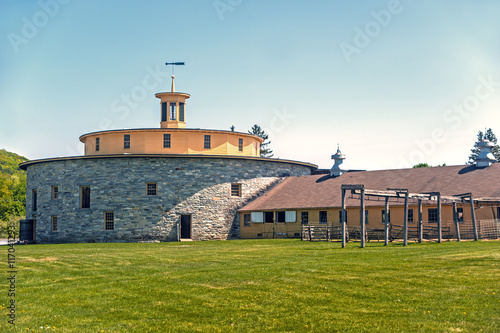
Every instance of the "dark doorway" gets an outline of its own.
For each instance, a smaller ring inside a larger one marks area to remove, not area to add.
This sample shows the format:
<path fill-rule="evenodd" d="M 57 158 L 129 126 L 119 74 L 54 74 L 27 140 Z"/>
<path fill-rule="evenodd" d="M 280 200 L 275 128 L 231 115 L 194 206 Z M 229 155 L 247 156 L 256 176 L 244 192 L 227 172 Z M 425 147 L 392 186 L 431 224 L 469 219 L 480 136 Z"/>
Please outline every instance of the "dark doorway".
<path fill-rule="evenodd" d="M 180 234 L 182 239 L 190 239 L 191 237 L 191 215 L 181 215 L 180 228 Z"/>
<path fill-rule="evenodd" d="M 34 220 L 20 220 L 20 225 L 19 240 L 22 241 L 30 241 L 28 242 L 34 241 Z"/>
<path fill-rule="evenodd" d="M 274 212 L 265 212 L 265 223 L 273 223 L 274 221 Z"/>

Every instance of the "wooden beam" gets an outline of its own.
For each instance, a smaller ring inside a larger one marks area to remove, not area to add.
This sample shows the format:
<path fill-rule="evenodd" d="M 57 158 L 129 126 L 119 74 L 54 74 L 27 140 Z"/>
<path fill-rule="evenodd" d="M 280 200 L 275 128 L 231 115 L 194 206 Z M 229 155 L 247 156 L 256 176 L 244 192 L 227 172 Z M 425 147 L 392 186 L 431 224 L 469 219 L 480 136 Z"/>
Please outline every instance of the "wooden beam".
<path fill-rule="evenodd" d="M 346 221 L 345 217 L 346 211 L 346 199 L 345 201 L 346 194 L 346 190 L 344 189 L 342 189 L 342 204 L 341 217 L 342 235 L 342 248 L 345 248 L 346 246 Z"/>
<path fill-rule="evenodd" d="M 408 193 L 405 193 L 404 212 L 404 238 L 404 246 L 407 246 L 408 242 Z"/>
<path fill-rule="evenodd" d="M 475 210 L 474 206 L 474 202 L 472 194 L 471 193 L 469 197 L 470 203 L 471 213 L 472 219 L 474 236 L 474 240 L 477 241 L 479 239 L 478 234 L 476 222 Z"/>
<path fill-rule="evenodd" d="M 453 217 L 455 225 L 457 241 L 460 242 L 460 235 L 459 220 L 457 210 L 457 206 L 455 202 L 453 204 Z"/>
<path fill-rule="evenodd" d="M 365 199 L 364 190 L 361 190 L 361 196 L 360 201 L 361 199 L 360 216 L 360 221 L 361 231 L 360 229 L 361 237 L 360 235 L 361 243 L 361 248 L 365 248 L 366 234 L 365 215 Z"/>
<path fill-rule="evenodd" d="M 385 223 L 385 230 L 384 245 L 386 245 L 387 246 L 389 242 L 389 207 L 389 197 L 386 197 L 385 200 L 385 217 L 384 215 Z"/>

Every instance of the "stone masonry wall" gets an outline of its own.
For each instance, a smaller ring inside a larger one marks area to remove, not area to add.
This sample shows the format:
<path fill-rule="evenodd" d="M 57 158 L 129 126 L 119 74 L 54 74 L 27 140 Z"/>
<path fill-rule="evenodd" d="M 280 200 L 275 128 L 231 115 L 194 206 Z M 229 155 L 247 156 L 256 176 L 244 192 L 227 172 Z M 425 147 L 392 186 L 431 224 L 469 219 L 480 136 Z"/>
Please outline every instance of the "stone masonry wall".
<path fill-rule="evenodd" d="M 233 159 L 198 157 L 136 157 L 74 158 L 35 163 L 28 166 L 27 195 L 27 217 L 36 217 L 36 243 L 96 242 L 129 242 L 149 240 L 173 241 L 178 239 L 180 214 L 191 215 L 191 239 L 196 240 L 210 240 L 239 238 L 239 218 L 238 209 L 261 194 L 287 176 L 310 175 L 310 168 L 305 165 L 269 160 Z M 80 186 L 90 186 L 90 208 L 80 209 Z M 115 227 L 113 231 L 104 231 L 104 212 L 114 212 Z M 146 182 L 157 183 L 157 196 L 146 196 Z M 241 183 L 241 197 L 231 196 L 231 183 Z M 37 211 L 33 210 L 32 189 L 37 189 Z M 51 186 L 58 186 L 59 195 L 57 199 L 51 199 Z M 57 215 L 58 231 L 52 232 L 51 217 Z"/>

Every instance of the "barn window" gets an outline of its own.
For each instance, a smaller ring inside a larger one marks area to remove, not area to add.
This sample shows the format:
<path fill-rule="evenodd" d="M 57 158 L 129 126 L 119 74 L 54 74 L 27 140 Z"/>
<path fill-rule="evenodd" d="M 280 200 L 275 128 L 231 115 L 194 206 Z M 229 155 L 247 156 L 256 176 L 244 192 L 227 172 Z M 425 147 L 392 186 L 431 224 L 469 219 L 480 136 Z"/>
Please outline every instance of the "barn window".
<path fill-rule="evenodd" d="M 204 149 L 210 149 L 211 147 L 211 135 L 204 135 Z"/>
<path fill-rule="evenodd" d="M 164 122 L 167 121 L 167 102 L 162 102 L 162 120 L 160 121 Z"/>
<path fill-rule="evenodd" d="M 146 195 L 149 196 L 156 196 L 157 194 L 157 183 L 152 183 L 146 183 Z"/>
<path fill-rule="evenodd" d="M 381 217 L 382 215 L 382 223 L 385 223 L 385 210 L 382 210 Z M 388 212 L 388 221 L 389 223 L 391 222 L 391 218 L 390 209 Z"/>
<path fill-rule="evenodd" d="M 164 134 L 163 141 L 163 147 L 166 148 L 171 148 L 171 134 Z"/>
<path fill-rule="evenodd" d="M 37 189 L 33 189 L 32 192 L 32 211 L 35 212 L 37 211 Z"/>
<path fill-rule="evenodd" d="M 408 209 L 408 223 L 414 223 L 414 216 L 413 209 Z"/>
<path fill-rule="evenodd" d="M 240 197 L 241 197 L 241 184 L 239 183 L 234 183 L 232 184 L 231 185 L 231 196 Z"/>
<path fill-rule="evenodd" d="M 296 222 L 296 211 L 285 211 L 285 222 Z"/>
<path fill-rule="evenodd" d="M 436 208 L 429 208 L 428 211 L 428 222 L 431 223 L 438 223 L 438 209 Z"/>
<path fill-rule="evenodd" d="M 114 229 L 114 212 L 105 212 L 104 215 L 104 230 L 107 231 L 113 231 Z"/>
<path fill-rule="evenodd" d="M 184 122 L 185 120 L 184 121 L 185 116 L 184 107 L 184 103 L 180 102 L 179 105 L 179 121 Z"/>
<path fill-rule="evenodd" d="M 58 186 L 52 186 L 51 191 L 51 196 L 53 200 L 59 199 L 58 198 Z"/>
<path fill-rule="evenodd" d="M 57 216 L 53 216 L 51 217 L 52 223 L 52 230 L 53 232 L 57 232 L 58 230 L 58 218 Z"/>
<path fill-rule="evenodd" d="M 243 214 L 243 221 L 244 226 L 250 226 L 251 219 L 251 215 L 249 214 Z"/>
<path fill-rule="evenodd" d="M 243 150 L 243 139 L 241 138 L 239 138 L 238 145 L 238 151 L 242 152 Z"/>
<path fill-rule="evenodd" d="M 124 149 L 130 149 L 130 143 L 131 139 L 130 138 L 130 134 L 125 134 L 124 137 Z"/>
<path fill-rule="evenodd" d="M 263 212 L 251 212 L 251 222 L 254 223 L 263 223 L 264 221 L 264 216 Z"/>
<path fill-rule="evenodd" d="M 463 209 L 462 207 L 458 207 L 457 210 L 457 214 L 458 222 L 464 223 Z M 500 207 L 497 207 L 497 221 L 498 219 L 498 215 L 499 209 Z"/>
<path fill-rule="evenodd" d="M 170 120 L 175 120 L 177 119 L 176 114 L 176 103 L 170 103 Z"/>
<path fill-rule="evenodd" d="M 309 221 L 309 219 L 308 212 L 301 212 L 301 224 L 304 225 L 308 225 Z"/>
<path fill-rule="evenodd" d="M 89 208 L 90 208 L 90 186 L 81 186 L 80 189 L 80 208 L 84 209 Z"/>
<path fill-rule="evenodd" d="M 267 223 L 273 223 L 274 221 L 274 213 L 272 212 L 264 212 L 264 222 Z"/>
<path fill-rule="evenodd" d="M 285 220 L 285 211 L 276 211 L 276 222 L 283 222 L 284 224 Z"/>
<path fill-rule="evenodd" d="M 96 138 L 95 145 L 95 149 L 97 153 L 100 149 L 100 138 Z"/>
<path fill-rule="evenodd" d="M 327 211 L 319 211 L 319 223 L 322 224 L 327 224 Z"/>

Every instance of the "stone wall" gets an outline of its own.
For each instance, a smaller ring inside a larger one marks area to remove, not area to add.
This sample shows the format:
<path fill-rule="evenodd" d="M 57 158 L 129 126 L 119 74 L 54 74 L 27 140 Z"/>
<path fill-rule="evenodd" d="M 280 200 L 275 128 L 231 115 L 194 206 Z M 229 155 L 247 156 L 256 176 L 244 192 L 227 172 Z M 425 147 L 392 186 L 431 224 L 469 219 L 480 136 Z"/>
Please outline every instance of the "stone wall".
<path fill-rule="evenodd" d="M 65 158 L 34 162 L 28 165 L 27 194 L 27 217 L 36 215 L 36 243 L 92 242 L 128 242 L 148 240 L 173 241 L 178 239 L 179 223 L 181 214 L 191 215 L 191 239 L 196 240 L 230 239 L 239 237 L 239 218 L 237 210 L 275 185 L 286 176 L 310 175 L 310 165 L 272 160 L 205 157 L 160 157 L 116 156 L 95 158 Z M 90 208 L 80 208 L 80 186 L 90 186 Z M 114 212 L 115 227 L 113 231 L 104 231 L 104 212 Z M 157 183 L 157 196 L 146 196 L 146 182 Z M 231 196 L 231 187 L 233 183 L 241 184 L 241 196 Z M 32 189 L 37 189 L 37 212 L 33 211 Z M 59 231 L 52 232 L 52 216 L 57 216 Z M 59 194 L 57 200 L 51 197 L 51 186 L 58 186 Z"/>

